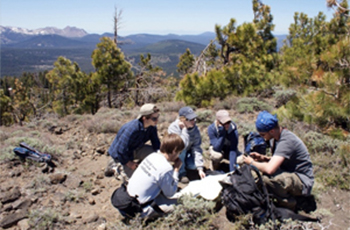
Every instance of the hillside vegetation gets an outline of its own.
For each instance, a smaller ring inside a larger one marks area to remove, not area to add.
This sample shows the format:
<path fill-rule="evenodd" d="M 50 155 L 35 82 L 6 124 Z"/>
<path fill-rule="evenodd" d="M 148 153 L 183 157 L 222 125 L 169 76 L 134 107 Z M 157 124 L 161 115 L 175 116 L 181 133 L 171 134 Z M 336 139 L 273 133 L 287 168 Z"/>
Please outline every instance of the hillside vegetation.
<path fill-rule="evenodd" d="M 212 122 L 214 111 L 222 108 L 228 109 L 239 126 L 240 134 L 254 130 L 254 122 L 257 112 L 264 110 L 277 114 L 281 124 L 296 133 L 307 145 L 314 165 L 317 184 L 313 191 L 322 207 L 326 199 L 326 194 L 336 190 L 336 195 L 345 194 L 348 199 L 350 188 L 350 173 L 349 169 L 350 155 L 350 20 L 347 1 L 328 1 L 329 6 L 333 6 L 336 10 L 333 18 L 328 22 L 321 11 L 316 18 L 309 18 L 306 14 L 296 12 L 283 47 L 277 52 L 276 39 L 272 34 L 274 26 L 270 7 L 257 0 L 252 0 L 254 16 L 253 21 L 238 25 L 233 17 L 226 26 L 215 26 L 216 39 L 204 48 L 196 45 L 191 50 L 184 45 L 184 53 L 177 56 L 177 71 L 181 77 L 176 79 L 162 70 L 154 61 L 165 63 L 175 62 L 176 57 L 158 56 L 148 53 L 126 58 L 119 46 L 111 38 L 103 37 L 91 54 L 93 71 L 88 73 L 82 71 L 80 66 L 66 57 L 60 56 L 54 63 L 54 67 L 48 71 L 36 73 L 23 73 L 21 77 L 6 77 L 1 79 L 0 100 L 0 115 L 2 158 L 5 165 L 13 159 L 11 151 L 21 141 L 25 140 L 36 147 L 45 148 L 50 152 L 59 155 L 69 150 L 78 151 L 74 156 L 85 161 L 86 151 L 90 152 L 97 158 L 95 152 L 104 152 L 96 146 L 108 146 L 121 125 L 133 115 L 142 104 L 148 102 L 162 105 L 164 118 L 158 129 L 163 133 L 167 126 L 176 116 L 176 112 L 182 105 L 189 105 L 197 109 L 199 116 L 199 125 L 204 139 L 207 125 Z M 57 133 L 67 132 L 67 136 L 62 140 L 52 135 L 48 141 L 42 135 L 43 130 L 55 130 L 60 123 L 66 124 Z M 216 220 L 209 217 L 198 221 L 209 228 L 215 229 L 223 229 L 220 224 L 210 225 Z M 331 215 L 325 214 L 325 210 L 319 209 L 317 214 L 324 216 L 330 225 L 334 223 Z M 96 138 L 101 142 L 93 143 L 94 147 L 86 149 L 86 145 Z M 350 224 L 348 217 L 344 217 L 343 227 Z M 204 140 L 202 149 L 208 150 L 208 141 Z M 184 227 L 170 224 L 168 229 Z M 161 44 L 170 48 L 169 43 L 163 41 Z M 73 124 L 79 125 L 79 129 L 71 128 Z M 194 221 L 183 221 L 185 226 Z M 198 228 L 198 224 L 189 227 L 189 229 Z M 60 146 L 56 146 L 55 141 L 60 141 Z M 74 170 L 65 168 L 69 173 Z M 84 137 L 79 136 L 84 130 Z M 343 211 L 348 209 L 342 205 Z M 54 121 L 48 119 L 54 117 Z M 70 129 L 76 130 L 70 133 Z"/>

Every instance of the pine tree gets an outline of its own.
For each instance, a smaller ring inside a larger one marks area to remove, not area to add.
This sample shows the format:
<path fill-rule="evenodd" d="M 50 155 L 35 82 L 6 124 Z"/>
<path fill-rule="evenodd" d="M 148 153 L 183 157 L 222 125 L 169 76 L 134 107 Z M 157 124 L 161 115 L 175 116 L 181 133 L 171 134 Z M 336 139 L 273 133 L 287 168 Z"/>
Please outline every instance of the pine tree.
<path fill-rule="evenodd" d="M 320 12 L 316 18 L 309 18 L 304 14 L 295 13 L 294 22 L 290 27 L 290 33 L 287 38 L 287 42 L 282 49 L 283 56 L 282 57 L 280 78 L 281 82 L 288 87 L 293 87 L 299 90 L 298 99 L 291 101 L 285 106 L 279 109 L 279 113 L 288 116 L 290 114 L 297 119 L 306 121 L 323 127 L 326 132 L 339 137 L 338 128 L 350 130 L 350 98 L 350 42 L 349 38 L 350 30 L 350 18 L 343 14 L 335 14 L 331 21 L 327 22 L 324 14 Z M 348 8 L 347 2 L 343 1 L 341 7 Z M 297 115 L 294 111 L 298 111 Z"/>
<path fill-rule="evenodd" d="M 194 55 L 191 53 L 190 49 L 187 48 L 185 53 L 180 56 L 180 60 L 178 64 L 177 65 L 177 72 L 178 72 L 183 75 L 190 73 L 195 61 Z"/>
<path fill-rule="evenodd" d="M 131 64 L 125 60 L 124 54 L 122 52 L 110 38 L 106 37 L 101 37 L 101 42 L 97 44 L 97 48 L 93 51 L 92 56 L 92 65 L 95 67 L 98 79 L 102 87 L 102 92 L 107 92 L 107 102 L 109 107 L 112 108 L 112 93 L 118 93 L 124 87 L 128 80 L 132 79 L 133 75 L 131 71 Z"/>
<path fill-rule="evenodd" d="M 50 95 L 52 103 L 53 110 L 57 113 L 63 116 L 72 113 L 79 105 L 85 96 L 82 89 L 84 79 L 85 75 L 80 69 L 77 63 L 72 63 L 70 60 L 60 56 L 54 64 L 54 68 L 45 75 L 50 84 Z"/>

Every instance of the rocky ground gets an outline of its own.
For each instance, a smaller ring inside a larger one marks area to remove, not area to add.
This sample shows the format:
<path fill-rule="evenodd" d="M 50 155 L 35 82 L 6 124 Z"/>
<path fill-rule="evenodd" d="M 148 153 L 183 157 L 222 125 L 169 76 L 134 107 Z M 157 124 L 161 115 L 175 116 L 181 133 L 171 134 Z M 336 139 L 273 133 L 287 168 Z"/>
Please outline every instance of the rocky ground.
<path fill-rule="evenodd" d="M 33 229 L 114 229 L 115 224 L 121 221 L 118 211 L 110 204 L 110 197 L 113 191 L 119 186 L 121 182 L 112 177 L 105 177 L 104 172 L 107 162 L 110 158 L 107 154 L 107 150 L 116 133 L 110 132 L 91 132 L 90 128 L 92 123 L 104 123 L 102 115 L 97 121 L 93 118 L 77 118 L 67 117 L 63 119 L 56 118 L 47 124 L 39 121 L 22 126 L 0 127 L 1 132 L 0 139 L 1 155 L 9 154 L 8 148 L 18 145 L 20 141 L 37 139 L 42 143 L 56 147 L 55 154 L 53 154 L 56 167 L 52 168 L 43 163 L 32 163 L 20 161 L 17 157 L 8 157 L 0 161 L 0 226 L 4 229 L 20 230 Z M 317 189 L 317 210 L 311 215 L 323 218 L 321 223 L 310 225 L 310 229 L 350 229 L 350 193 L 328 187 L 330 188 Z M 233 229 L 234 225 L 226 219 L 224 207 L 218 214 L 217 219 L 213 224 L 219 229 Z M 168 114 L 163 114 L 159 126 L 159 132 L 161 137 L 169 124 L 176 116 L 176 111 Z M 136 117 L 135 112 L 130 114 L 124 113 L 125 116 L 112 118 L 111 122 L 118 122 L 122 123 Z M 242 116 L 230 111 L 231 115 L 237 115 L 238 119 L 248 119 Z M 202 124 L 201 127 L 204 137 L 206 124 Z"/>

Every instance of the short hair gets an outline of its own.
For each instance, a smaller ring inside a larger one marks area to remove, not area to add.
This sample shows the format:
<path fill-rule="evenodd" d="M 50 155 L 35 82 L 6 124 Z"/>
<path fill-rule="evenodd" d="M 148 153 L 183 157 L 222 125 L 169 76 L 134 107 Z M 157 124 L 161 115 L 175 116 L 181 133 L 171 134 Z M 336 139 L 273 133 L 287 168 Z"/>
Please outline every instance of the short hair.
<path fill-rule="evenodd" d="M 181 137 L 177 134 L 171 133 L 172 134 L 165 135 L 163 138 L 160 148 L 160 150 L 162 153 L 171 154 L 175 151 L 175 152 L 179 152 L 183 150 L 185 146 L 183 141 Z"/>

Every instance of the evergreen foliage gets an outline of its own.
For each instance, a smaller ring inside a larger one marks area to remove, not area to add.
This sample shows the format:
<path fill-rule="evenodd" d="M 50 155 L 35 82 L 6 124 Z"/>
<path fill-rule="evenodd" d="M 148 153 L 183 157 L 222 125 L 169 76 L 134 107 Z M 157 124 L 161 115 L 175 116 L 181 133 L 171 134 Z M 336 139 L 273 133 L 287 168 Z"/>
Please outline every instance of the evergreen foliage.
<path fill-rule="evenodd" d="M 70 60 L 60 56 L 54 64 L 55 68 L 50 71 L 45 75 L 50 84 L 50 95 L 52 103 L 52 107 L 55 112 L 60 115 L 63 116 L 70 114 L 79 104 L 85 97 L 84 92 L 82 88 L 85 76 L 85 74 L 80 69 L 77 63 L 71 63 Z"/>
<path fill-rule="evenodd" d="M 88 112 L 94 115 L 102 105 L 106 104 L 110 107 L 134 106 L 147 102 L 160 102 L 173 99 L 175 93 L 175 99 L 190 105 L 201 107 L 232 107 L 225 103 L 225 99 L 232 105 L 232 97 L 249 98 L 271 96 L 276 86 L 283 88 L 275 94 L 277 112 L 281 120 L 286 118 L 292 121 L 304 121 L 322 128 L 323 132 L 340 139 L 345 139 L 350 129 L 350 77 L 349 73 L 350 59 L 350 22 L 348 1 L 327 2 L 330 6 L 334 6 L 337 11 L 329 22 L 321 11 L 315 18 L 309 18 L 306 14 L 296 12 L 284 45 L 277 54 L 276 40 L 272 33 L 274 29 L 273 18 L 270 7 L 257 0 L 252 0 L 253 20 L 237 26 L 236 19 L 232 18 L 226 26 L 215 25 L 216 41 L 211 41 L 196 59 L 189 49 L 179 58 L 178 72 L 184 75 L 181 81 L 170 76 L 165 77 L 161 68 L 153 66 L 150 53 L 146 56 L 141 55 L 135 77 L 131 71 L 131 64 L 125 60 L 124 55 L 111 39 L 104 37 L 93 52 L 91 57 L 95 71 L 88 74 L 81 71 L 78 64 L 62 57 L 58 58 L 51 71 L 37 74 L 25 73 L 19 78 L 7 77 L 0 79 L 1 89 L 1 125 L 9 125 L 15 122 L 21 123 L 30 119 L 31 116 L 41 116 L 45 113 L 53 111 L 62 116 L 73 113 L 81 114 Z M 240 112 L 252 112 L 263 108 L 271 110 L 259 100 L 251 99 L 245 102 L 242 98 L 237 107 Z"/>
<path fill-rule="evenodd" d="M 191 54 L 191 51 L 187 48 L 185 53 L 184 54 L 180 56 L 180 60 L 177 66 L 177 72 L 184 75 L 190 73 L 192 67 L 193 67 L 195 59 L 193 54 Z"/>
<path fill-rule="evenodd" d="M 316 18 L 308 18 L 306 14 L 300 13 L 295 13 L 294 22 L 290 27 L 290 33 L 282 50 L 279 82 L 287 87 L 299 88 L 298 98 L 290 101 L 284 107 L 280 109 L 285 116 L 293 117 L 313 124 L 319 125 L 324 128 L 325 132 L 341 138 L 343 134 L 339 132 L 339 128 L 350 130 L 350 65 L 350 41 L 349 37 L 350 31 L 350 18 L 342 14 L 335 14 L 333 19 L 327 23 L 324 15 L 321 11 Z M 342 6 L 346 9 L 348 8 L 347 1 L 343 1 Z"/>
<path fill-rule="evenodd" d="M 193 104 L 197 106 L 211 106 L 216 98 L 223 99 L 232 94 L 245 96 L 254 93 L 262 91 L 271 85 L 273 78 L 271 71 L 275 66 L 278 59 L 276 51 L 276 40 L 272 34 L 273 26 L 269 7 L 257 1 L 253 1 L 255 17 L 253 23 L 245 23 L 236 27 L 236 20 L 232 18 L 227 26 L 221 27 L 216 24 L 216 39 L 221 47 L 220 52 L 220 56 L 223 61 L 224 67 L 213 69 L 201 76 L 195 73 L 187 76 L 180 83 L 180 89 L 176 98 L 184 101 L 188 104 Z"/>
<path fill-rule="evenodd" d="M 10 97 L 6 96 L 3 89 L 0 89 L 0 125 L 9 125 L 13 123 L 12 113 L 13 109 L 11 105 L 11 101 Z"/>
<path fill-rule="evenodd" d="M 98 81 L 101 86 L 101 91 L 107 93 L 107 102 L 109 107 L 112 108 L 112 93 L 117 93 L 122 90 L 128 80 L 132 79 L 133 75 L 131 71 L 131 64 L 125 60 L 124 54 L 121 51 L 111 39 L 107 37 L 101 37 L 101 43 L 97 44 L 97 48 L 93 51 L 92 56 L 92 63 L 96 70 L 96 77 Z"/>

